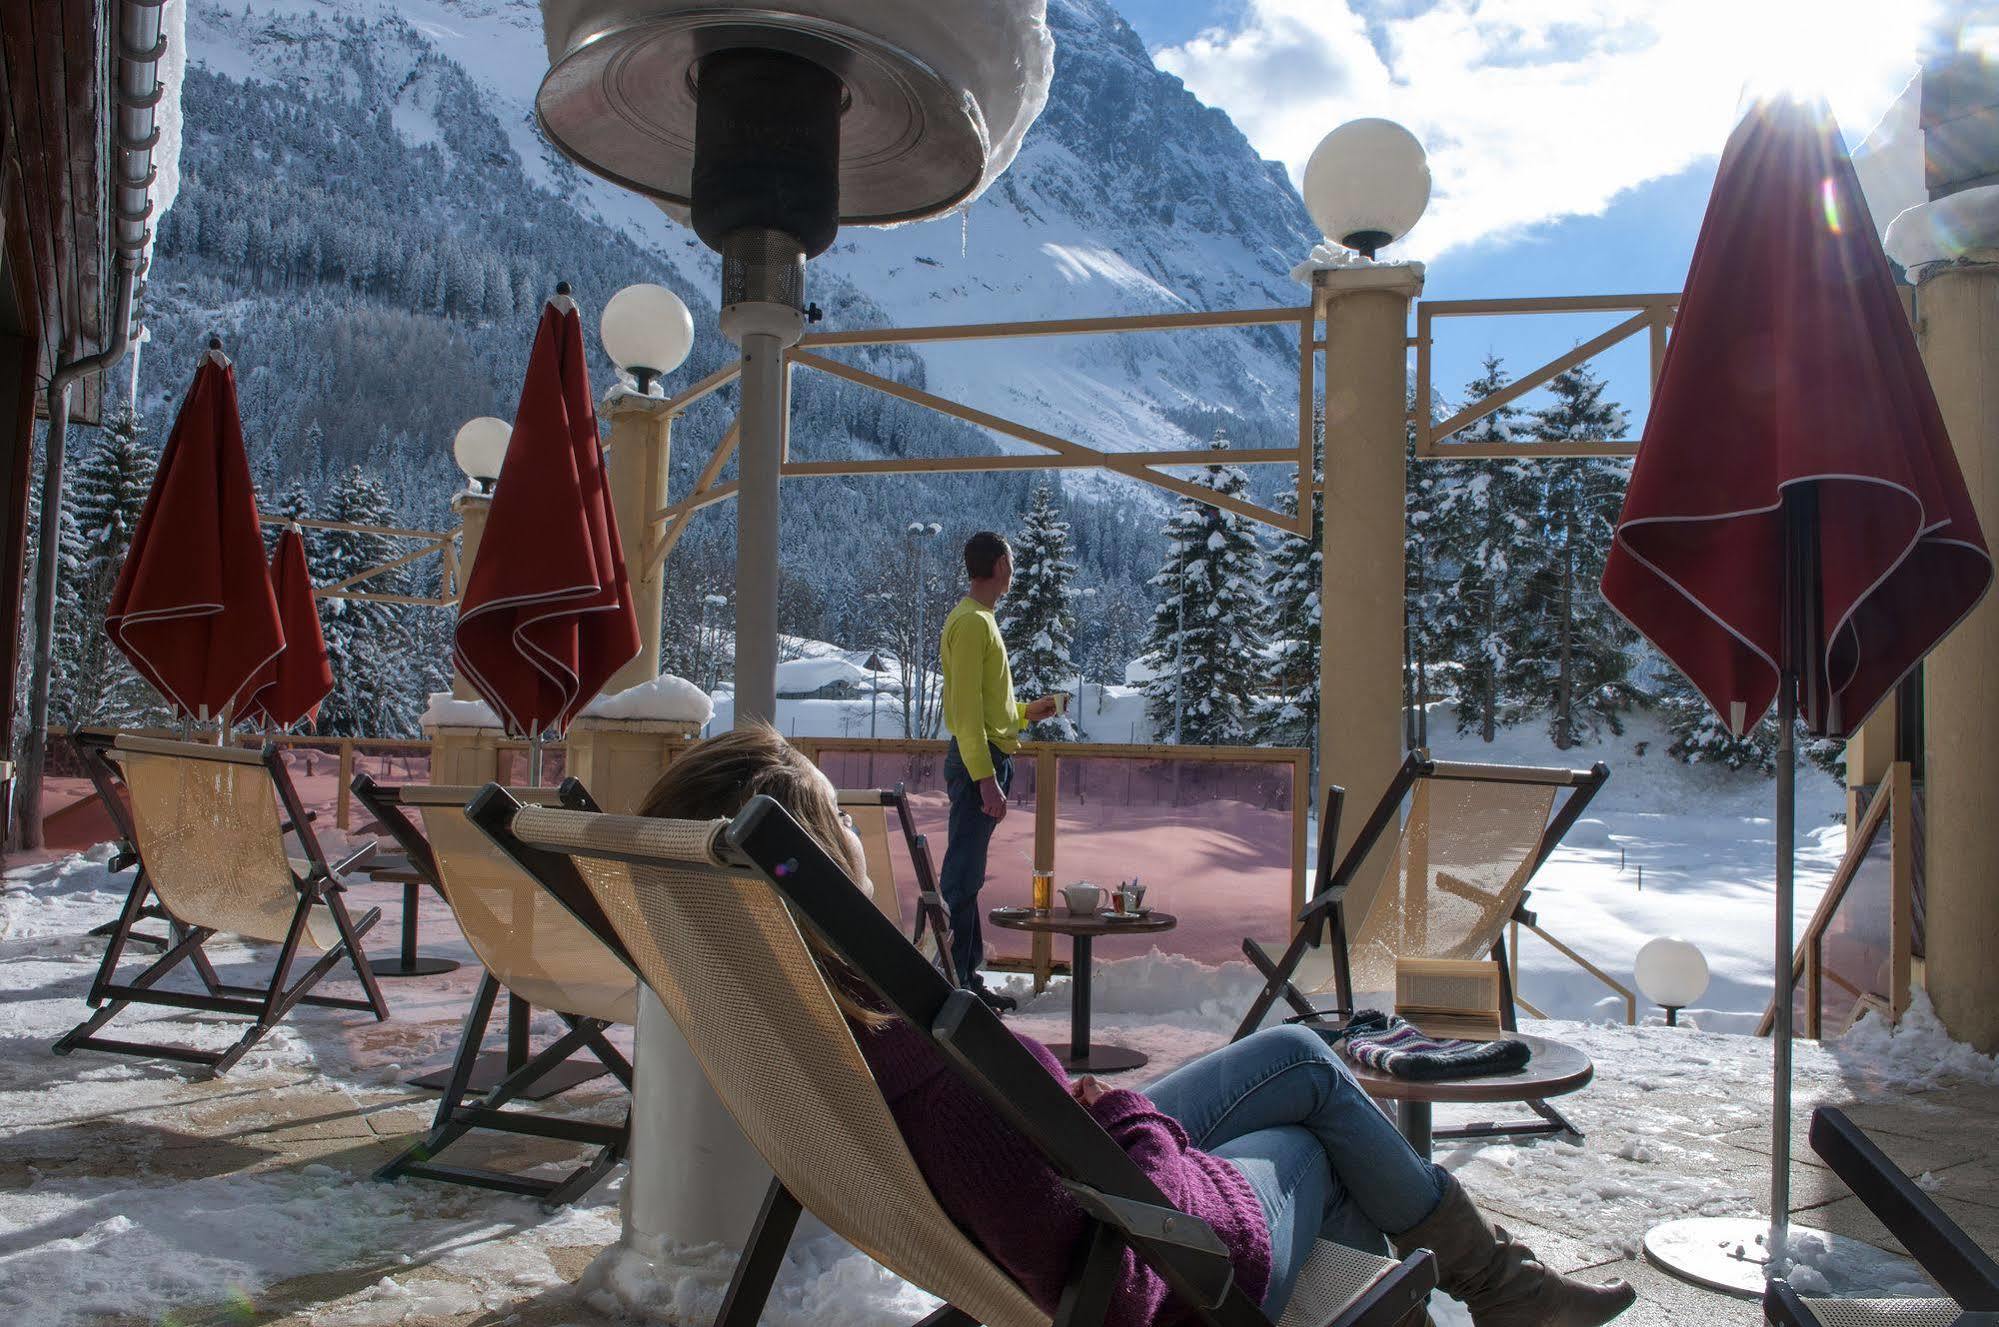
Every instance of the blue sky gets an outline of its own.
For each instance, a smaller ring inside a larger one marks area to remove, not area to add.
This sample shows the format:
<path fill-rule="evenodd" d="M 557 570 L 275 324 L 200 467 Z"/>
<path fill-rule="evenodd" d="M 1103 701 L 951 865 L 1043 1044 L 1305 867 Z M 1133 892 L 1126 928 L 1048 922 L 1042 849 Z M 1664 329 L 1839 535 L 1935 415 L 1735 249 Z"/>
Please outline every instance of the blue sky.
<path fill-rule="evenodd" d="M 1431 207 L 1401 250 L 1427 263 L 1426 297 L 1438 299 L 1673 291 L 1682 283 L 1711 186 L 1716 156 L 1746 94 L 1770 87 L 1804 88 L 1828 96 L 1851 143 L 1863 137 L 1915 71 L 1919 44 L 1950 0 L 1298 0 L 1112 0 L 1165 67 L 1205 101 L 1227 111 L 1262 155 L 1285 163 L 1296 182 L 1318 137 L 1345 119 L 1380 114 L 1407 124 L 1429 149 L 1434 185 Z M 1439 333 L 1437 387 L 1454 397 L 1488 350 L 1500 351 L 1515 370 L 1531 367 L 1611 324 L 1619 315 L 1452 321 Z M 1643 410 L 1646 353 L 1642 337 L 1597 362 L 1635 414 Z"/>

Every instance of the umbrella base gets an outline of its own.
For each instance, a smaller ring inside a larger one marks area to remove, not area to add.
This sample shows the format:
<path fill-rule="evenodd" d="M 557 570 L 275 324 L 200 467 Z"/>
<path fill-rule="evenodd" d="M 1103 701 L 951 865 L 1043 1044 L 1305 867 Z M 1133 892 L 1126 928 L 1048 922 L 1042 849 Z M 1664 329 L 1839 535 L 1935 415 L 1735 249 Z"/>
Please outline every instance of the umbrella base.
<path fill-rule="evenodd" d="M 1746 1299 L 1761 1299 L 1769 1275 L 1767 1251 L 1770 1223 L 1764 1217 L 1695 1217 L 1661 1223 L 1648 1230 L 1643 1241 L 1646 1259 L 1659 1268 L 1696 1285 Z M 1805 1266 L 1825 1279 L 1840 1296 L 1923 1283 L 1928 1280 L 1916 1265 L 1859 1240 L 1795 1224 L 1788 1228 L 1794 1250 L 1806 1239 L 1817 1240 L 1824 1253 L 1813 1252 L 1807 1261 L 1793 1260 L 1792 1267 Z"/>

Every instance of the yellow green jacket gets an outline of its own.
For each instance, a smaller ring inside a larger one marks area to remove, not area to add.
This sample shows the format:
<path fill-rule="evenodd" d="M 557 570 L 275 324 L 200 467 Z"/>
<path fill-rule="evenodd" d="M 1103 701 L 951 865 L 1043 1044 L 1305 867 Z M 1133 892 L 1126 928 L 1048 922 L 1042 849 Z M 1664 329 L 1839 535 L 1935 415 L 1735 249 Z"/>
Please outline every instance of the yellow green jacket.
<path fill-rule="evenodd" d="M 948 614 L 940 637 L 944 724 L 958 743 L 961 759 L 974 781 L 990 777 L 994 771 L 988 744 L 1009 755 L 1019 747 L 1019 733 L 1027 724 L 1023 706 L 1015 698 L 1006 648 L 993 611 L 967 595 Z"/>

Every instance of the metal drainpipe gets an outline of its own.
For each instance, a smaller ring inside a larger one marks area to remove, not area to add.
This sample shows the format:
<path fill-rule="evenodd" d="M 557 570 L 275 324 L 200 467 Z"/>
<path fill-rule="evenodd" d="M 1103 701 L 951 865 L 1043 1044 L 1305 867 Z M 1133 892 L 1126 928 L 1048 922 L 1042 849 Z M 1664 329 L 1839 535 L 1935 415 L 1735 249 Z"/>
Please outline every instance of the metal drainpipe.
<path fill-rule="evenodd" d="M 95 355 L 63 361 L 56 369 L 47 388 L 48 424 L 36 572 L 36 616 L 28 727 L 14 799 L 20 847 L 33 850 L 43 845 L 41 794 L 46 761 L 48 708 L 53 646 L 52 636 L 64 456 L 71 386 L 86 376 L 107 369 L 124 356 L 130 344 L 132 317 L 152 235 L 146 224 L 152 212 L 151 187 L 157 177 L 152 155 L 159 139 L 155 110 L 165 90 L 158 78 L 158 62 L 165 49 L 160 13 L 164 0 L 124 0 L 119 38 L 120 73 L 115 93 L 113 246 L 118 252 L 119 277 L 108 344 Z"/>

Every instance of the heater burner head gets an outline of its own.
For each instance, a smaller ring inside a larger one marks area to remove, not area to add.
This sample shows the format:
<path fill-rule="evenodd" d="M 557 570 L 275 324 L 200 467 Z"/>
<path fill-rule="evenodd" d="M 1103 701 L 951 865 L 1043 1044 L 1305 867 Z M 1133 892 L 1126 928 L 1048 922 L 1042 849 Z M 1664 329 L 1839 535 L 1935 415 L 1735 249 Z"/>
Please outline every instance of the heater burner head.
<path fill-rule="evenodd" d="M 801 57 L 834 72 L 844 88 L 839 122 L 838 223 L 878 224 L 919 219 L 948 209 L 978 189 L 987 166 L 989 132 L 973 97 L 955 89 L 922 60 L 873 35 L 832 19 L 757 8 L 702 8 L 584 3 L 570 30 L 567 49 L 556 58 L 537 95 L 537 115 L 549 142 L 591 172 L 667 204 L 684 207 L 693 205 L 698 67 L 703 57 L 727 50 L 771 51 Z"/>

